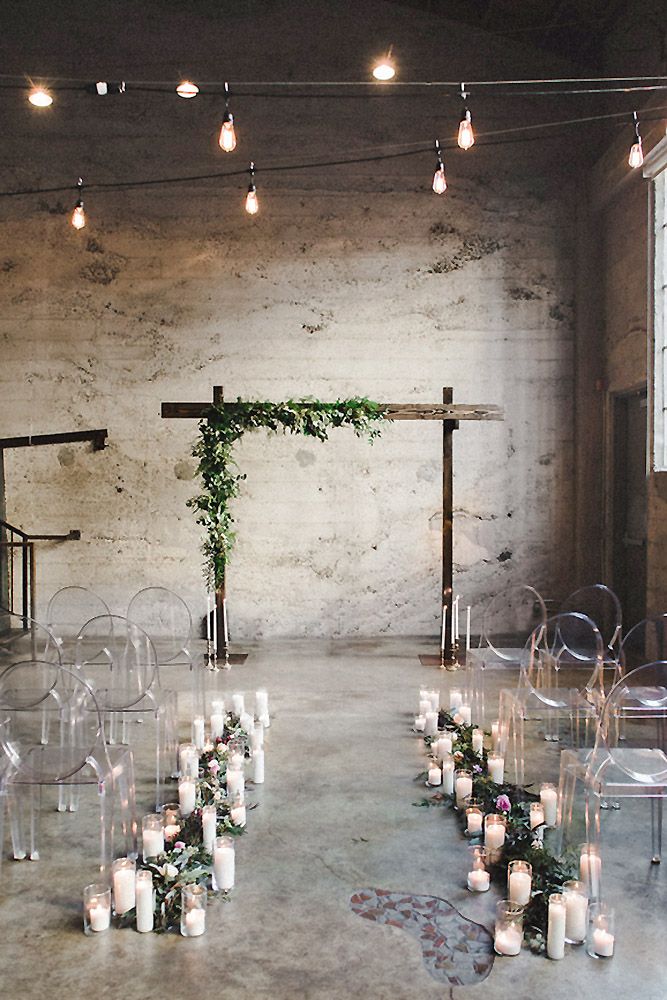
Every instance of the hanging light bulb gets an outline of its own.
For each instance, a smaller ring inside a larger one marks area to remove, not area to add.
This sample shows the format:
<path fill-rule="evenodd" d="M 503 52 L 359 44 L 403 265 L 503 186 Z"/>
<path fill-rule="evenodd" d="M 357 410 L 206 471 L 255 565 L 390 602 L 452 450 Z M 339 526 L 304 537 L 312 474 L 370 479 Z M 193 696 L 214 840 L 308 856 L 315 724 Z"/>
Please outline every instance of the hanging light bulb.
<path fill-rule="evenodd" d="M 250 182 L 245 202 L 245 209 L 247 213 L 252 215 L 257 214 L 259 207 L 256 188 L 254 179 L 255 175 L 254 166 L 254 162 L 251 161 L 249 170 L 250 176 Z"/>
<path fill-rule="evenodd" d="M 642 140 L 639 129 L 639 124 L 637 112 L 633 111 L 633 116 L 635 132 L 635 141 L 630 149 L 628 161 L 630 167 L 634 169 L 642 166 L 644 159 L 643 153 Z"/>
<path fill-rule="evenodd" d="M 225 111 L 219 137 L 219 146 L 226 152 L 231 152 L 236 148 L 237 142 L 234 125 L 234 121 L 233 116 L 229 109 L 228 103 L 229 97 L 229 90 L 228 83 L 225 81 Z"/>
<path fill-rule="evenodd" d="M 53 102 L 53 97 L 45 88 L 39 87 L 35 87 L 29 92 L 28 99 L 33 106 L 41 108 L 49 107 Z"/>
<path fill-rule="evenodd" d="M 79 177 L 77 183 L 78 198 L 71 217 L 71 224 L 75 229 L 80 230 L 86 226 L 86 218 L 83 205 L 82 191 L 83 189 L 83 182 L 81 177 Z"/>
<path fill-rule="evenodd" d="M 437 158 L 436 169 L 433 178 L 432 188 L 435 193 L 439 195 L 445 193 L 447 186 L 444 164 L 442 157 L 441 148 L 438 140 L 436 138 L 435 145 Z"/>
<path fill-rule="evenodd" d="M 195 98 L 199 92 L 197 85 L 189 81 L 183 81 L 177 86 L 176 91 L 179 96 L 185 99 Z"/>
<path fill-rule="evenodd" d="M 471 148 L 475 141 L 471 120 L 471 113 L 465 105 L 468 95 L 465 89 L 465 85 L 461 82 L 461 98 L 464 103 L 464 113 L 459 125 L 457 140 L 458 146 L 464 150 Z"/>
<path fill-rule="evenodd" d="M 395 64 L 392 58 L 392 47 L 391 45 L 385 56 L 378 60 L 374 66 L 372 72 L 373 77 L 378 81 L 382 82 L 386 82 L 393 79 L 396 74 L 396 69 Z"/>

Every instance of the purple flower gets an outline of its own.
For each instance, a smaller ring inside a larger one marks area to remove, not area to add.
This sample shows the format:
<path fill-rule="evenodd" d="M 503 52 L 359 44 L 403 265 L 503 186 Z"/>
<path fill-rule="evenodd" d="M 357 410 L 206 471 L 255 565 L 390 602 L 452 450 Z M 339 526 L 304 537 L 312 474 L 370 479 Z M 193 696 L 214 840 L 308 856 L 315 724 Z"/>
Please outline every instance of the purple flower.
<path fill-rule="evenodd" d="M 219 772 L 220 768 L 220 764 L 216 760 L 212 760 L 209 765 L 209 771 L 215 776 Z"/>
<path fill-rule="evenodd" d="M 173 850 L 175 851 L 179 851 L 184 849 L 186 845 L 185 842 L 180 841 L 176 841 L 173 846 Z"/>
<path fill-rule="evenodd" d="M 495 805 L 497 809 L 501 812 L 510 812 L 511 808 L 511 804 L 510 800 L 506 794 L 502 794 L 497 797 Z"/>
<path fill-rule="evenodd" d="M 483 768 L 479 765 L 475 764 L 474 766 L 473 764 L 473 772 L 476 773 L 481 773 Z"/>

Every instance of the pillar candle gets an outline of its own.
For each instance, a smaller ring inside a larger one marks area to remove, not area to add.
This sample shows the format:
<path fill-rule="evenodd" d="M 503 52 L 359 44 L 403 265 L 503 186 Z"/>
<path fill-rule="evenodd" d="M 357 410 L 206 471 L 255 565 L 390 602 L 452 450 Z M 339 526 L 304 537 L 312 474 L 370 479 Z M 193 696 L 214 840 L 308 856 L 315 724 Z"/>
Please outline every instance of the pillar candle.
<path fill-rule="evenodd" d="M 136 873 L 134 867 L 130 868 L 120 868 L 113 873 L 113 883 L 114 909 L 117 914 L 122 914 L 135 906 L 135 883 Z"/>
<path fill-rule="evenodd" d="M 491 732 L 492 730 L 492 749 L 497 750 L 501 749 L 504 737 L 506 733 L 506 727 L 501 727 L 501 723 L 497 720 L 492 723 Z"/>
<path fill-rule="evenodd" d="M 442 769 L 436 761 L 431 761 L 429 765 L 428 774 L 428 784 L 434 786 L 438 786 L 442 784 Z"/>
<path fill-rule="evenodd" d="M 580 943 L 585 940 L 587 928 L 587 921 L 588 899 L 584 894 L 573 891 L 565 892 L 566 920 L 566 939 L 572 943 Z"/>
<path fill-rule="evenodd" d="M 467 832 L 471 834 L 477 834 L 481 832 L 483 823 L 483 815 L 479 812 L 471 811 L 467 813 Z"/>
<path fill-rule="evenodd" d="M 521 952 L 522 936 L 520 931 L 513 927 L 507 927 L 497 932 L 496 931 L 494 943 L 496 952 L 502 955 L 511 956 L 517 955 Z"/>
<path fill-rule="evenodd" d="M 440 736 L 435 746 L 437 757 L 442 760 L 446 754 L 451 754 L 452 752 L 453 741 L 451 736 L 447 734 Z"/>
<path fill-rule="evenodd" d="M 612 957 L 614 950 L 614 935 L 608 931 L 602 928 L 598 928 L 593 931 L 593 949 L 596 955 L 603 957 Z"/>
<path fill-rule="evenodd" d="M 431 712 L 431 702 L 429 697 L 425 697 L 419 701 L 419 714 L 425 716 Z"/>
<path fill-rule="evenodd" d="M 504 780 L 504 758 L 499 755 L 490 754 L 487 759 L 489 775 L 493 782 L 497 784 L 503 784 Z"/>
<path fill-rule="evenodd" d="M 437 734 L 438 716 L 437 711 L 428 710 L 424 716 L 425 722 L 424 731 L 424 735 L 432 737 Z"/>
<path fill-rule="evenodd" d="M 505 839 L 505 825 L 501 823 L 487 824 L 485 826 L 484 844 L 486 848 L 493 851 L 498 849 L 504 845 Z"/>
<path fill-rule="evenodd" d="M 240 717 L 239 721 L 241 727 L 249 736 L 252 731 L 254 727 L 254 717 L 249 713 L 244 711 Z"/>
<path fill-rule="evenodd" d="M 182 816 L 186 817 L 192 813 L 195 809 L 196 789 L 195 781 L 190 778 L 184 778 L 179 781 L 179 805 Z"/>
<path fill-rule="evenodd" d="M 557 824 L 557 815 L 558 797 L 556 789 L 551 784 L 542 784 L 540 791 L 540 800 L 543 806 L 546 826 L 555 827 Z"/>
<path fill-rule="evenodd" d="M 512 901 L 524 906 L 530 902 L 532 880 L 531 876 L 528 872 L 518 871 L 510 872 L 509 881 L 509 899 Z"/>
<path fill-rule="evenodd" d="M 253 781 L 255 784 L 264 783 L 264 771 L 265 761 L 264 750 L 259 750 L 254 751 L 252 759 L 253 763 Z"/>
<path fill-rule="evenodd" d="M 430 699 L 431 706 L 431 710 L 437 713 L 439 711 L 440 703 L 440 692 L 436 690 L 433 690 L 427 693 Z"/>
<path fill-rule="evenodd" d="M 448 760 L 443 760 L 442 771 L 443 793 L 449 795 L 453 794 L 454 790 L 454 763 L 451 758 Z"/>
<path fill-rule="evenodd" d="M 246 823 L 246 807 L 244 802 L 240 801 L 235 803 L 232 807 L 230 813 L 230 819 L 234 826 L 245 827 Z"/>
<path fill-rule="evenodd" d="M 193 743 L 198 750 L 202 750 L 205 744 L 205 724 L 203 716 L 198 716 L 193 719 L 192 727 Z"/>
<path fill-rule="evenodd" d="M 198 778 L 199 758 L 199 753 L 194 743 L 180 744 L 179 751 L 179 769 L 181 777 L 188 776 Z"/>
<path fill-rule="evenodd" d="M 231 798 L 238 794 L 242 795 L 245 789 L 245 781 L 243 769 L 241 768 L 228 767 L 226 774 L 227 795 Z"/>
<path fill-rule="evenodd" d="M 110 923 L 111 915 L 110 908 L 102 903 L 99 903 L 90 907 L 88 911 L 88 923 L 91 930 L 96 932 L 100 932 L 106 930 L 110 927 Z"/>
<path fill-rule="evenodd" d="M 264 727 L 261 721 L 256 722 L 250 735 L 251 739 L 251 748 L 253 752 L 263 749 L 264 743 Z"/>
<path fill-rule="evenodd" d="M 205 806 L 202 810 L 202 838 L 204 847 L 207 851 L 212 852 L 216 836 L 217 828 L 216 806 Z"/>
<path fill-rule="evenodd" d="M 547 955 L 550 959 L 559 960 L 564 958 L 565 950 L 566 916 L 566 908 L 561 894 L 553 894 L 549 897 L 548 910 Z"/>
<path fill-rule="evenodd" d="M 471 891 L 481 892 L 488 891 L 490 884 L 490 875 L 488 871 L 484 870 L 473 870 L 468 873 L 467 879 L 468 889 Z"/>
<path fill-rule="evenodd" d="M 458 724 L 471 725 L 471 706 L 464 704 L 460 704 L 457 710 L 457 713 L 460 718 L 461 722 Z"/>
<path fill-rule="evenodd" d="M 265 727 L 269 729 L 270 723 L 270 718 L 268 700 L 268 692 L 264 689 L 259 689 L 255 695 L 255 711 L 257 716 L 262 722 Z"/>
<path fill-rule="evenodd" d="M 139 933 L 146 933 L 152 931 L 154 923 L 154 905 L 153 882 L 152 873 L 148 871 L 143 870 L 136 873 L 136 882 L 135 886 L 136 902 L 136 928 Z"/>
<path fill-rule="evenodd" d="M 213 888 L 217 891 L 228 891 L 234 886 L 235 876 L 235 849 L 229 842 L 229 838 L 220 838 L 220 842 L 215 845 L 213 856 Z"/>
<path fill-rule="evenodd" d="M 232 695 L 232 711 L 235 716 L 239 717 L 245 712 L 244 699 L 244 694 L 240 692 L 237 692 Z"/>
<path fill-rule="evenodd" d="M 456 804 L 459 809 L 464 807 L 466 798 L 471 795 L 473 782 L 471 777 L 468 775 L 458 775 L 456 778 Z"/>
<path fill-rule="evenodd" d="M 224 726 L 225 718 L 224 713 L 213 711 L 210 717 L 210 723 L 211 737 L 213 740 L 224 735 Z"/>
<path fill-rule="evenodd" d="M 459 689 L 453 688 L 450 691 L 449 699 L 450 705 L 450 712 L 458 709 L 463 702 L 463 697 L 462 693 Z"/>
<path fill-rule="evenodd" d="M 454 633 L 453 637 L 455 641 L 459 639 L 459 595 L 457 595 L 454 601 L 453 611 L 454 611 Z"/>
<path fill-rule="evenodd" d="M 592 898 L 597 898 L 599 895 L 601 872 L 601 858 L 597 852 L 588 850 L 585 844 L 580 857 L 580 878 L 588 888 Z"/>
<path fill-rule="evenodd" d="M 483 752 L 483 748 L 484 736 L 482 730 L 474 730 L 472 734 L 472 747 L 473 751 L 477 753 L 477 755 L 481 757 Z"/>
<path fill-rule="evenodd" d="M 193 908 L 186 913 L 185 918 L 185 922 L 186 936 L 193 937 L 202 935 L 205 931 L 205 923 L 206 911 L 202 908 Z"/>
<path fill-rule="evenodd" d="M 540 826 L 545 822 L 544 813 L 544 809 L 541 803 L 531 803 L 530 808 L 530 826 L 531 830 Z"/>
<path fill-rule="evenodd" d="M 466 651 L 470 651 L 471 647 L 471 606 L 466 606 Z"/>
<path fill-rule="evenodd" d="M 420 715 L 416 716 L 415 720 L 414 725 L 415 730 L 419 732 L 424 732 L 425 726 L 425 719 L 424 715 Z"/>
<path fill-rule="evenodd" d="M 164 841 L 164 831 L 161 829 L 144 829 L 142 832 L 142 844 L 144 861 L 150 858 L 155 858 L 164 853 L 165 842 Z"/>

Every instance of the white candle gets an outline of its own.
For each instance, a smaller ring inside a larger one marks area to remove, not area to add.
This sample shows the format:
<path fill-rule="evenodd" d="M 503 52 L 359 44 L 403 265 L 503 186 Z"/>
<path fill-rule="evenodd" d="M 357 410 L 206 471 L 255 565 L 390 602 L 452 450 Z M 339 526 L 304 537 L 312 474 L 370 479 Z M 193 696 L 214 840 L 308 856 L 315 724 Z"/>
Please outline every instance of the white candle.
<path fill-rule="evenodd" d="M 113 875 L 113 883 L 114 909 L 117 914 L 122 914 L 135 906 L 135 880 L 136 874 L 134 868 L 122 868 L 115 871 Z"/>
<path fill-rule="evenodd" d="M 476 834 L 482 831 L 483 817 L 481 813 L 473 812 L 467 813 L 467 832 L 471 834 Z"/>
<path fill-rule="evenodd" d="M 471 606 L 466 606 L 466 651 L 469 651 L 471 648 Z"/>
<path fill-rule="evenodd" d="M 585 940 L 587 927 L 587 920 L 588 902 L 587 897 L 582 894 L 574 892 L 565 892 L 566 919 L 566 936 L 568 940 L 574 943 L 579 943 Z"/>
<path fill-rule="evenodd" d="M 212 852 L 217 830 L 217 818 L 215 808 L 208 809 L 206 806 L 202 812 L 202 838 L 204 847 L 207 851 Z"/>
<path fill-rule="evenodd" d="M 235 716 L 239 717 L 245 712 L 244 701 L 244 694 L 240 692 L 237 692 L 232 695 L 232 711 Z"/>
<path fill-rule="evenodd" d="M 194 780 L 188 778 L 179 780 L 179 803 L 180 811 L 183 817 L 190 815 L 195 810 L 196 786 Z"/>
<path fill-rule="evenodd" d="M 167 824 L 164 828 L 164 836 L 166 841 L 171 841 L 177 836 L 180 831 L 180 825 L 176 824 Z"/>
<path fill-rule="evenodd" d="M 533 806 L 530 810 L 530 826 L 532 830 L 540 826 L 545 822 L 543 805 L 534 802 Z"/>
<path fill-rule="evenodd" d="M 439 765 L 435 762 L 431 760 L 428 771 L 428 784 L 434 786 L 440 786 L 442 782 L 442 771 Z"/>
<path fill-rule="evenodd" d="M 488 891 L 490 884 L 490 876 L 488 871 L 482 870 L 473 870 L 468 873 L 467 880 L 469 890 L 474 891 L 481 892 Z"/>
<path fill-rule="evenodd" d="M 457 595 L 454 601 L 454 634 L 453 638 L 458 641 L 459 637 L 459 595 Z"/>
<path fill-rule="evenodd" d="M 454 764 L 452 760 L 447 761 L 443 761 L 442 771 L 443 793 L 449 795 L 453 794 L 454 788 Z"/>
<path fill-rule="evenodd" d="M 179 750 L 179 768 L 181 777 L 188 776 L 198 778 L 199 758 L 199 754 L 196 748 L 193 744 L 182 744 Z"/>
<path fill-rule="evenodd" d="M 601 871 L 601 857 L 596 853 L 590 853 L 587 851 L 582 851 L 580 858 L 580 878 L 588 888 L 592 898 L 597 898 L 599 894 Z"/>
<path fill-rule="evenodd" d="M 510 873 L 509 880 L 509 899 L 512 901 L 524 906 L 530 903 L 532 878 L 528 872 L 516 871 Z"/>
<path fill-rule="evenodd" d="M 549 901 L 548 910 L 547 955 L 550 959 L 559 960 L 564 958 L 565 950 L 566 916 L 566 908 L 564 902 L 560 900 L 556 901 L 552 897 Z"/>
<path fill-rule="evenodd" d="M 249 735 L 252 731 L 254 727 L 254 717 L 249 713 L 244 711 L 240 717 L 239 723 L 242 729 Z"/>
<path fill-rule="evenodd" d="M 496 823 L 498 824 L 486 824 L 484 842 L 486 847 L 491 850 L 496 850 L 503 846 L 505 839 L 505 828 L 504 824 Z"/>
<path fill-rule="evenodd" d="M 456 777 L 456 804 L 458 808 L 462 808 L 465 804 L 465 799 L 471 795 L 473 782 L 471 777 L 467 775 L 460 775 Z"/>
<path fill-rule="evenodd" d="M 205 910 L 202 908 L 193 908 L 186 913 L 185 918 L 185 922 L 186 936 L 193 937 L 202 935 L 205 931 Z"/>
<path fill-rule="evenodd" d="M 540 793 L 540 798 L 544 811 L 544 818 L 545 822 L 548 827 L 555 827 L 557 824 L 557 812 L 558 798 L 556 789 L 550 786 L 542 786 Z"/>
<path fill-rule="evenodd" d="M 426 715 L 431 712 L 431 702 L 429 697 L 424 697 L 426 698 L 420 699 L 419 708 L 419 715 Z"/>
<path fill-rule="evenodd" d="M 198 716 L 193 719 L 192 728 L 194 746 L 199 750 L 202 750 L 205 744 L 205 728 L 204 717 Z"/>
<path fill-rule="evenodd" d="M 425 716 L 421 715 L 416 716 L 414 726 L 415 730 L 419 732 L 424 732 L 425 726 Z"/>
<path fill-rule="evenodd" d="M 264 727 L 260 720 L 260 722 L 255 723 L 251 735 L 251 748 L 253 752 L 263 749 L 264 743 Z"/>
<path fill-rule="evenodd" d="M 437 713 L 439 711 L 440 701 L 440 692 L 436 690 L 433 690 L 428 693 L 428 697 L 430 698 L 431 710 Z"/>
<path fill-rule="evenodd" d="M 593 933 L 593 949 L 596 954 L 602 957 L 612 957 L 614 949 L 614 935 L 610 932 L 602 928 L 596 928 Z"/>
<path fill-rule="evenodd" d="M 437 734 L 438 714 L 436 711 L 429 711 L 424 715 L 425 722 L 424 731 L 424 735 L 432 737 Z"/>
<path fill-rule="evenodd" d="M 208 591 L 207 596 L 206 630 L 207 648 L 209 649 L 211 641 L 211 619 L 212 599 L 212 595 Z"/>
<path fill-rule="evenodd" d="M 255 708 L 256 714 L 266 728 L 270 727 L 270 718 L 268 700 L 268 694 L 266 690 L 261 689 L 256 692 L 255 699 Z"/>
<path fill-rule="evenodd" d="M 508 927 L 495 933 L 495 950 L 500 954 L 510 956 L 514 956 L 520 953 L 522 941 L 522 935 L 520 931 L 513 927 Z"/>
<path fill-rule="evenodd" d="M 472 748 L 475 753 L 481 758 L 483 751 L 484 736 L 482 730 L 474 730 L 472 734 Z"/>
<path fill-rule="evenodd" d="M 446 734 L 439 738 L 435 746 L 436 751 L 438 758 L 442 760 L 446 754 L 451 754 L 453 744 L 452 737 Z"/>
<path fill-rule="evenodd" d="M 494 721 L 492 724 L 492 749 L 497 750 L 501 749 L 501 747 L 505 733 L 505 726 L 501 730 L 501 725 L 499 721 Z"/>
<path fill-rule="evenodd" d="M 259 749 L 254 751 L 252 759 L 253 763 L 253 781 L 255 784 L 264 783 L 264 772 L 265 762 L 264 751 Z"/>
<path fill-rule="evenodd" d="M 504 780 L 504 758 L 501 756 L 494 756 L 490 755 L 487 759 L 489 775 L 493 782 L 497 784 L 503 784 Z"/>
<path fill-rule="evenodd" d="M 225 717 L 223 713 L 214 712 L 211 713 L 210 720 L 211 738 L 215 739 L 224 735 L 224 727 Z"/>
<path fill-rule="evenodd" d="M 450 712 L 458 709 L 463 702 L 463 697 L 462 693 L 459 689 L 451 688 L 449 699 L 450 703 Z"/>
<path fill-rule="evenodd" d="M 217 639 L 217 615 L 216 596 L 214 591 L 211 595 L 212 612 L 213 632 L 213 651 L 215 656 L 217 656 L 217 650 L 218 646 Z"/>
<path fill-rule="evenodd" d="M 226 601 L 226 597 L 222 600 L 223 618 L 223 628 L 224 644 L 226 650 L 229 645 L 228 623 L 227 614 Z"/>
<path fill-rule="evenodd" d="M 213 886 L 216 891 L 228 891 L 234 886 L 235 876 L 235 851 L 233 846 L 224 846 L 216 845 L 213 857 Z"/>
<path fill-rule="evenodd" d="M 151 829 L 149 828 L 142 831 L 143 858 L 145 862 L 150 858 L 154 858 L 164 853 L 164 831 L 161 829 Z"/>
<path fill-rule="evenodd" d="M 110 927 L 110 908 L 102 904 L 98 904 L 90 907 L 88 914 L 88 923 L 91 930 L 97 932 L 104 931 Z"/>
<path fill-rule="evenodd" d="M 459 705 L 457 713 L 461 721 L 459 724 L 471 725 L 471 707 L 466 704 Z"/>
<path fill-rule="evenodd" d="M 136 888 L 136 927 L 138 932 L 145 933 L 152 931 L 154 922 L 154 905 L 152 875 L 149 879 L 146 875 L 151 873 L 137 873 Z"/>
<path fill-rule="evenodd" d="M 243 794 L 245 787 L 245 783 L 244 772 L 242 768 L 234 768 L 228 767 L 226 774 L 227 795 L 231 798 L 238 794 Z"/>
<path fill-rule="evenodd" d="M 444 658 L 446 642 L 446 631 L 447 609 L 447 605 L 443 604 L 442 610 L 441 629 L 441 639 L 440 643 L 441 653 Z"/>
<path fill-rule="evenodd" d="M 246 825 L 246 808 L 245 803 L 237 803 L 231 808 L 230 815 L 231 822 L 236 826 L 243 827 Z"/>

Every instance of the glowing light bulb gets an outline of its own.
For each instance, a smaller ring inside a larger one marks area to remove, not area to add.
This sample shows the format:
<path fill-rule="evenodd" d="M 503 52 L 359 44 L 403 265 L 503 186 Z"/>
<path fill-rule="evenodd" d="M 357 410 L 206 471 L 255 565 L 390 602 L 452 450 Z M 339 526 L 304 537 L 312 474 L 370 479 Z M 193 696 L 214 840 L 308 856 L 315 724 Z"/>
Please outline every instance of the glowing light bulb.
<path fill-rule="evenodd" d="M 49 107 L 53 102 L 53 98 L 49 92 L 43 88 L 39 87 L 31 90 L 28 96 L 28 100 L 33 106 L 41 108 Z"/>
<path fill-rule="evenodd" d="M 247 213 L 252 215 L 257 214 L 259 207 L 256 189 L 254 184 L 249 187 L 245 202 L 245 209 Z"/>
<path fill-rule="evenodd" d="M 184 99 L 194 98 L 199 92 L 199 88 L 193 83 L 187 80 L 181 82 L 176 89 L 177 94 Z"/>
<path fill-rule="evenodd" d="M 444 165 L 440 164 L 437 168 L 434 174 L 432 187 L 434 192 L 437 194 L 442 194 L 447 190 L 447 186 Z"/>
<path fill-rule="evenodd" d="M 384 60 L 376 65 L 373 69 L 372 74 L 375 79 L 382 82 L 388 81 L 394 78 L 396 71 L 394 66 L 388 61 Z"/>
<path fill-rule="evenodd" d="M 86 226 L 86 218 L 84 209 L 82 203 L 77 203 L 73 211 L 71 219 L 71 224 L 75 229 L 80 230 Z"/>
<path fill-rule="evenodd" d="M 231 113 L 227 113 L 221 128 L 219 138 L 219 146 L 226 152 L 231 152 L 236 148 L 237 142 L 233 120 Z"/>
<path fill-rule="evenodd" d="M 642 144 L 641 138 L 631 146 L 628 161 L 630 168 L 637 168 L 642 166 L 644 160 Z"/>
<path fill-rule="evenodd" d="M 458 145 L 461 149 L 466 150 L 472 147 L 475 141 L 471 120 L 471 116 L 470 111 L 466 109 L 464 116 L 459 125 L 457 141 Z"/>

